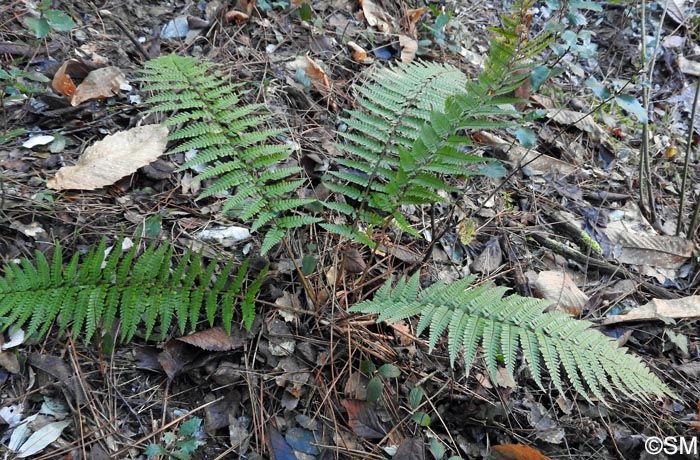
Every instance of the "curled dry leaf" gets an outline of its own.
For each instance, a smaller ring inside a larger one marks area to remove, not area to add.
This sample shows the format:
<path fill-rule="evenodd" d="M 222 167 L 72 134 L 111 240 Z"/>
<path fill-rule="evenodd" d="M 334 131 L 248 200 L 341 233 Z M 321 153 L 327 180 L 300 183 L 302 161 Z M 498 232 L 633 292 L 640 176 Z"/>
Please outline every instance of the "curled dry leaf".
<path fill-rule="evenodd" d="M 491 453 L 491 460 L 549 460 L 549 457 L 542 454 L 537 450 L 526 445 L 514 444 L 502 445 L 494 446 Z"/>
<path fill-rule="evenodd" d="M 74 189 L 79 190 L 92 190 L 112 184 L 123 177 L 133 173 L 140 168 L 152 162 L 162 155 L 166 147 L 168 129 L 159 125 L 146 125 L 111 135 L 87 148 L 79 160 L 77 166 L 62 167 L 55 176 L 47 181 L 47 187 L 56 190 Z"/>
<path fill-rule="evenodd" d="M 415 31 L 415 26 L 418 20 L 420 19 L 427 9 L 427 7 L 419 7 L 421 8 L 407 10 L 404 16 L 402 27 L 405 32 L 410 35 L 413 35 Z"/>
<path fill-rule="evenodd" d="M 418 49 L 418 41 L 406 35 L 399 35 L 399 42 L 401 49 L 401 54 L 400 58 L 402 63 L 410 63 L 415 59 L 416 53 Z"/>
<path fill-rule="evenodd" d="M 291 70 L 301 69 L 305 72 L 314 88 L 322 94 L 326 94 L 330 93 L 331 89 L 330 81 L 326 73 L 318 63 L 308 56 L 298 56 L 295 60 L 287 64 L 287 68 Z"/>
<path fill-rule="evenodd" d="M 361 63 L 369 63 L 371 62 L 368 58 L 368 52 L 351 40 L 347 45 L 351 50 L 351 56 L 354 61 Z"/>
<path fill-rule="evenodd" d="M 390 33 L 392 29 L 391 25 L 394 21 L 392 17 L 371 0 L 360 0 L 360 2 L 364 16 L 370 26 L 375 27 L 379 32 Z"/>
<path fill-rule="evenodd" d="M 80 85 L 78 85 L 72 98 L 71 105 L 75 106 L 85 101 L 95 99 L 104 99 L 112 96 L 118 93 L 122 89 L 130 89 L 128 83 L 122 71 L 118 67 L 111 66 L 98 69 L 90 72 Z"/>
<path fill-rule="evenodd" d="M 250 18 L 249 14 L 237 10 L 233 10 L 226 13 L 225 17 L 228 23 L 233 23 L 240 24 L 245 22 Z"/>

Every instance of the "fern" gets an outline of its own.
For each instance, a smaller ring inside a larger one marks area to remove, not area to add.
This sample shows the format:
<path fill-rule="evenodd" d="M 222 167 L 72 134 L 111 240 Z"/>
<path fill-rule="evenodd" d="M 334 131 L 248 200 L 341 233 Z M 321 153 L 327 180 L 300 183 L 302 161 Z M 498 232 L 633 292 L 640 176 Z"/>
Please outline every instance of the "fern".
<path fill-rule="evenodd" d="M 339 133 L 345 142 L 337 145 L 348 158 L 335 158 L 339 170 L 330 172 L 325 185 L 332 191 L 355 203 L 325 203 L 328 208 L 346 217 L 347 224 L 322 224 L 328 230 L 373 246 L 372 241 L 360 228 L 381 226 L 384 230 L 391 224 L 412 235 L 419 236 L 402 214 L 400 206 L 430 204 L 442 201 L 441 194 L 459 191 L 446 181 L 449 176 L 468 176 L 475 173 L 474 164 L 491 161 L 466 152 L 473 144 L 467 136 L 458 134 L 461 130 L 490 129 L 507 126 L 511 123 L 497 120 L 518 118 L 518 112 L 505 106 L 519 100 L 504 96 L 522 84 L 536 64 L 529 61 L 551 41 L 547 35 L 528 41 L 527 27 L 523 28 L 523 17 L 532 0 L 526 0 L 517 4 L 514 15 L 504 17 L 504 28 L 496 28 L 485 70 L 480 73 L 477 82 L 469 82 L 461 70 L 449 65 L 416 61 L 378 70 L 357 91 L 357 101 L 362 110 L 352 110 L 342 120 L 351 130 Z"/>
<path fill-rule="evenodd" d="M 233 191 L 224 202 L 222 212 L 231 212 L 243 221 L 252 221 L 252 231 L 271 225 L 265 235 L 261 252 L 265 254 L 284 238 L 288 230 L 317 222 L 318 218 L 287 214 L 316 200 L 310 199 L 291 199 L 286 196 L 300 188 L 305 180 L 293 178 L 301 172 L 302 168 L 280 166 L 291 154 L 291 148 L 288 144 L 271 143 L 272 139 L 285 131 L 280 129 L 261 129 L 270 119 L 262 104 L 241 104 L 240 84 L 229 84 L 221 73 L 213 70 L 214 64 L 193 58 L 170 55 L 147 62 L 141 79 L 149 84 L 142 90 L 156 92 L 147 102 L 155 104 L 148 112 L 178 112 L 163 122 L 165 127 L 174 128 L 168 140 L 180 142 L 169 154 L 197 151 L 195 156 L 182 165 L 181 170 L 203 165 L 207 166 L 194 180 L 215 179 L 197 198 L 201 199 L 220 193 Z"/>
<path fill-rule="evenodd" d="M 499 359 L 503 360 L 507 372 L 512 378 L 515 368 L 518 348 L 529 365 L 534 381 L 542 388 L 542 368 L 546 368 L 554 385 L 563 392 L 563 375 L 567 377 L 577 391 L 588 399 L 589 392 L 604 402 L 604 390 L 616 399 L 616 390 L 628 392 L 631 396 L 639 398 L 649 394 L 674 396 L 670 389 L 636 357 L 617 347 L 614 341 L 590 327 L 591 323 L 571 318 L 559 312 L 543 313 L 548 301 L 512 295 L 504 298 L 505 288 L 486 285 L 470 288 L 475 277 L 469 277 L 451 284 L 439 282 L 419 293 L 419 273 L 406 280 L 401 280 L 392 288 L 390 279 L 372 298 L 351 308 L 351 312 L 374 313 L 379 314 L 376 322 L 387 321 L 391 323 L 418 315 L 417 335 L 429 329 L 428 342 L 432 352 L 442 334 L 447 330 L 447 345 L 450 363 L 453 367 L 460 350 L 468 372 L 480 344 L 489 374 L 495 379 Z"/>
<path fill-rule="evenodd" d="M 99 328 L 109 329 L 117 317 L 121 323 L 121 340 L 130 340 L 140 327 L 144 327 L 144 336 L 148 339 L 158 323 L 163 335 L 167 333 L 173 319 L 177 321 L 181 333 L 196 327 L 203 305 L 210 327 L 220 315 L 224 328 L 230 332 L 233 320 L 233 307 L 238 297 L 245 299 L 240 302 L 245 326 L 250 329 L 255 313 L 255 301 L 266 272 L 262 271 L 250 285 L 245 294 L 241 294 L 246 276 L 248 265 L 247 261 L 241 266 L 233 282 L 227 285 L 232 269 L 232 261 L 221 268 L 216 260 L 203 265 L 201 254 L 187 250 L 176 265 L 172 264 L 173 249 L 172 245 L 150 246 L 136 259 L 138 245 L 134 245 L 125 253 L 120 252 L 121 240 L 117 242 L 109 255 L 105 255 L 105 239 L 80 262 L 77 252 L 64 267 L 61 246 L 57 245 L 51 263 L 37 250 L 35 265 L 27 259 L 4 267 L 4 277 L 0 277 L 0 320 L 5 329 L 11 325 L 26 326 L 28 335 L 38 332 L 43 337 L 56 319 L 61 329 L 66 329 L 72 322 L 72 335 L 76 336 L 84 331 L 88 341 Z"/>

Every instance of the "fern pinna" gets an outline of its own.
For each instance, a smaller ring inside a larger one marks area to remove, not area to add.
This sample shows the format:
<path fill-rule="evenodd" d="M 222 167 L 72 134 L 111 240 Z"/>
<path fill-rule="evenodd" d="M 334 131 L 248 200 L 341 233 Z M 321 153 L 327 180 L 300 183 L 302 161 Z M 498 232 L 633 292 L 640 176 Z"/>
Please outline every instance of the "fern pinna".
<path fill-rule="evenodd" d="M 106 244 L 104 239 L 80 263 L 78 252 L 64 266 L 61 247 L 57 244 L 51 263 L 37 250 L 35 265 L 25 258 L 19 263 L 4 266 L 4 277 L 0 277 L 0 321 L 4 329 L 11 325 L 26 326 L 28 335 L 38 332 L 43 337 L 56 319 L 62 330 L 72 323 L 72 334 L 76 336 L 84 331 L 88 341 L 99 327 L 108 330 L 116 319 L 120 320 L 121 340 L 130 340 L 143 324 L 145 339 L 149 338 L 157 324 L 161 328 L 161 336 L 166 334 L 173 320 L 177 322 L 181 334 L 189 327 L 194 330 L 203 310 L 210 326 L 218 317 L 226 330 L 230 332 L 234 317 L 234 305 L 239 302 L 246 329 L 251 327 L 255 314 L 255 300 L 267 270 L 261 272 L 242 295 L 248 265 L 247 261 L 242 264 L 232 281 L 228 278 L 232 272 L 232 261 L 221 267 L 216 260 L 203 265 L 201 254 L 187 250 L 177 263 L 173 263 L 173 245 L 149 245 L 139 256 L 136 243 L 126 252 L 121 252 L 121 240 L 105 255 Z"/>
<path fill-rule="evenodd" d="M 591 323 L 573 318 L 558 312 L 542 313 L 550 302 L 516 295 L 504 297 L 506 289 L 485 284 L 470 289 L 475 277 L 469 277 L 450 284 L 439 282 L 420 292 L 420 278 L 418 273 L 408 279 L 401 280 L 392 288 L 391 279 L 376 292 L 372 300 L 365 301 L 351 308 L 350 312 L 374 313 L 379 314 L 376 322 L 387 321 L 391 323 L 416 315 L 420 317 L 416 333 L 429 329 L 429 346 L 432 351 L 441 335 L 447 330 L 449 359 L 453 366 L 461 349 L 467 371 L 469 371 L 480 343 L 487 368 L 495 380 L 498 362 L 501 358 L 509 375 L 513 377 L 518 349 L 528 364 L 534 381 L 542 388 L 542 364 L 546 369 L 555 387 L 563 392 L 563 371 L 575 389 L 587 399 L 588 391 L 604 402 L 604 389 L 617 400 L 616 391 L 625 391 L 634 398 L 642 398 L 650 394 L 674 396 L 670 389 L 636 357 L 617 347 L 616 343 L 598 331 L 590 329 Z"/>
<path fill-rule="evenodd" d="M 179 169 L 183 170 L 201 165 L 207 165 L 195 180 L 214 179 L 213 183 L 205 187 L 198 199 L 231 191 L 231 195 L 224 201 L 222 212 L 231 212 L 244 222 L 250 221 L 253 232 L 271 223 L 260 249 L 263 255 L 283 239 L 287 230 L 318 222 L 318 217 L 291 214 L 295 209 L 311 203 L 316 200 L 303 198 L 292 198 L 287 196 L 301 187 L 304 179 L 292 179 L 303 170 L 297 167 L 280 166 L 291 155 L 291 145 L 271 142 L 274 137 L 285 131 L 281 129 L 260 129 L 272 118 L 264 110 L 264 104 L 241 104 L 240 84 L 230 84 L 220 72 L 214 71 L 212 63 L 189 57 L 170 55 L 146 62 L 141 80 L 148 83 L 142 90 L 157 93 L 146 101 L 154 105 L 148 112 L 177 112 L 164 121 L 163 126 L 174 128 L 168 140 L 180 142 L 168 153 L 197 152 Z"/>
<path fill-rule="evenodd" d="M 339 170 L 329 172 L 326 188 L 356 203 L 326 202 L 327 207 L 345 216 L 347 224 L 322 224 L 325 229 L 374 246 L 370 233 L 373 227 L 386 228 L 391 222 L 404 232 L 419 236 L 401 212 L 401 206 L 428 204 L 443 201 L 439 193 L 459 191 L 446 181 L 449 176 L 462 177 L 477 173 L 473 164 L 491 161 L 466 151 L 473 145 L 468 136 L 457 134 L 474 129 L 491 129 L 511 124 L 500 120 L 520 118 L 512 104 L 520 101 L 505 96 L 524 83 L 535 63 L 530 60 L 551 41 L 547 35 L 530 40 L 523 24 L 525 13 L 532 0 L 518 1 L 513 14 L 504 18 L 504 28 L 495 28 L 488 59 L 476 82 L 470 82 L 460 70 L 450 65 L 415 61 L 375 71 L 364 84 L 357 89 L 357 102 L 362 110 L 352 110 L 342 120 L 351 130 L 338 134 L 346 141 L 337 145 L 348 157 L 335 159 Z"/>

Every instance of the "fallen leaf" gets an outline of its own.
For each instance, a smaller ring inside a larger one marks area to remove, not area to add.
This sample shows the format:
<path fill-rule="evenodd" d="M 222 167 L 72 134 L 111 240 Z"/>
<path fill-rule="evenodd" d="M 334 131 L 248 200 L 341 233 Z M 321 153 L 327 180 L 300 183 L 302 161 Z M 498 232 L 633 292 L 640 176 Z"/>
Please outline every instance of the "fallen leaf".
<path fill-rule="evenodd" d="M 280 434 L 278 430 L 271 426 L 268 426 L 268 439 L 271 447 L 270 451 L 272 455 L 273 460 L 298 460 L 293 450 L 282 435 Z"/>
<path fill-rule="evenodd" d="M 406 63 L 410 63 L 415 59 L 416 53 L 418 49 L 418 44 L 417 40 L 405 35 L 399 35 L 399 42 L 401 49 L 401 62 Z"/>
<path fill-rule="evenodd" d="M 371 0 L 360 0 L 360 4 L 365 18 L 370 26 L 375 27 L 378 31 L 386 33 L 391 32 L 391 24 L 393 21 L 392 17 Z"/>
<path fill-rule="evenodd" d="M 26 458 L 41 451 L 60 437 L 63 431 L 71 422 L 67 420 L 63 421 L 53 422 L 44 426 L 40 429 L 32 434 L 22 446 L 17 453 L 16 458 Z"/>
<path fill-rule="evenodd" d="M 76 89 L 76 86 L 71 76 L 66 73 L 66 71 L 70 61 L 65 61 L 56 73 L 52 81 L 52 86 L 55 90 L 64 95 L 72 97 L 75 93 Z"/>
<path fill-rule="evenodd" d="M 663 320 L 667 318 L 678 319 L 691 319 L 700 317 L 700 296 L 695 295 L 677 299 L 672 299 L 668 300 L 662 299 L 654 299 L 646 304 L 631 310 L 627 313 L 623 315 L 613 315 L 606 318 L 602 324 L 613 324 L 630 321 L 653 320 Z"/>
<path fill-rule="evenodd" d="M 572 125 L 583 131 L 587 132 L 593 135 L 594 138 L 599 138 L 604 136 L 605 132 L 593 119 L 593 115 L 575 111 L 562 109 L 552 109 L 547 111 L 546 116 L 556 122 L 563 125 Z"/>
<path fill-rule="evenodd" d="M 118 93 L 122 89 L 129 89 L 128 83 L 122 71 L 118 67 L 111 66 L 98 69 L 90 72 L 80 85 L 78 85 L 71 100 L 71 105 L 75 106 L 85 101 L 95 99 L 104 99 L 112 96 Z"/>
<path fill-rule="evenodd" d="M 226 13 L 225 17 L 227 22 L 231 23 L 235 22 L 237 24 L 241 24 L 249 19 L 250 15 L 240 11 L 233 10 Z"/>
<path fill-rule="evenodd" d="M 242 347 L 246 341 L 245 332 L 236 329 L 232 330 L 232 335 L 227 334 L 222 328 L 218 327 L 201 331 L 175 339 L 208 351 L 227 351 Z"/>
<path fill-rule="evenodd" d="M 538 297 L 556 302 L 554 309 L 568 314 L 572 316 L 578 316 L 590 298 L 582 291 L 577 286 L 567 273 L 559 271 L 542 271 L 529 280 Z"/>
<path fill-rule="evenodd" d="M 526 445 L 514 444 L 502 445 L 494 446 L 491 453 L 490 460 L 549 460 L 549 457 L 545 456 L 535 449 Z"/>
<path fill-rule="evenodd" d="M 420 19 L 427 9 L 427 7 L 422 7 L 415 9 L 408 9 L 404 16 L 403 29 L 408 35 L 413 35 L 415 31 L 415 26 L 418 20 Z"/>
<path fill-rule="evenodd" d="M 347 45 L 351 50 L 351 56 L 354 61 L 362 63 L 366 63 L 367 58 L 368 60 L 368 55 L 367 51 L 351 40 Z"/>
<path fill-rule="evenodd" d="M 405 438 L 401 443 L 391 460 L 425 460 L 425 446 L 421 438 Z"/>
<path fill-rule="evenodd" d="M 354 434 L 363 438 L 370 439 L 381 439 L 386 435 L 386 431 L 381 424 L 372 404 L 367 402 L 353 399 L 347 399 L 340 401 L 348 412 L 349 424 Z"/>
<path fill-rule="evenodd" d="M 166 147 L 168 129 L 159 125 L 146 125 L 110 135 L 88 147 L 80 158 L 76 166 L 62 167 L 55 176 L 47 181 L 47 187 L 56 190 L 74 189 L 79 190 L 92 190 L 112 184 L 123 177 L 133 173 L 140 168 L 152 162 L 162 155 Z"/>

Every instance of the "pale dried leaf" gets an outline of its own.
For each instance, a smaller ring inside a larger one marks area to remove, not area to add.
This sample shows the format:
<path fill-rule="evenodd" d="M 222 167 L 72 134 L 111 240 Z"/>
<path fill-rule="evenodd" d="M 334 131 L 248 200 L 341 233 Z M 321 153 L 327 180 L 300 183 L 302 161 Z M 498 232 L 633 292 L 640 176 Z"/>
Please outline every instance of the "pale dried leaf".
<path fill-rule="evenodd" d="M 104 99 L 117 94 L 120 90 L 129 88 L 128 83 L 122 71 L 118 67 L 111 66 L 93 70 L 77 87 L 71 101 L 71 105 L 75 106 L 85 101 L 95 99 Z"/>
<path fill-rule="evenodd" d="M 47 187 L 56 190 L 76 189 L 81 190 L 92 190 L 112 184 L 157 159 L 165 151 L 168 132 L 167 128 L 157 125 L 146 125 L 111 135 L 87 148 L 79 160 L 76 166 L 64 167 L 59 170 L 54 177 L 47 181 Z"/>
<path fill-rule="evenodd" d="M 630 321 L 675 319 L 691 319 L 700 317 L 700 296 L 695 295 L 677 299 L 654 299 L 648 303 L 639 307 L 633 309 L 626 314 L 610 316 L 603 321 L 603 324 L 613 324 Z"/>

